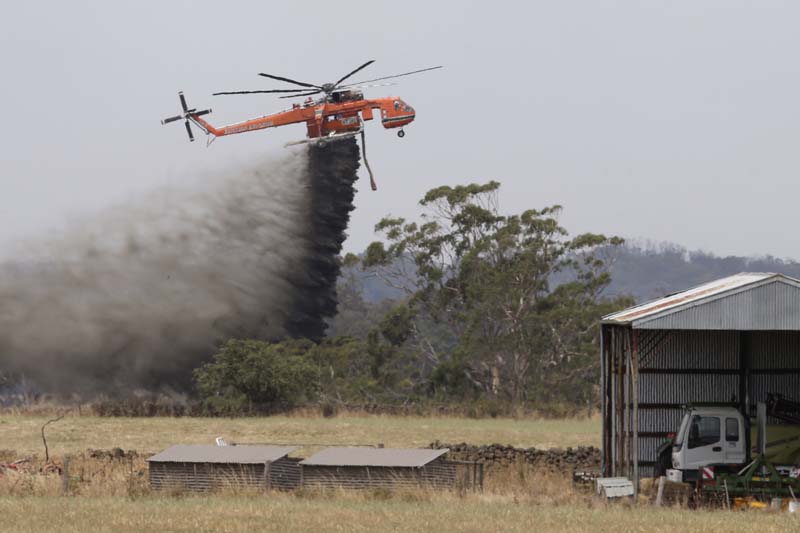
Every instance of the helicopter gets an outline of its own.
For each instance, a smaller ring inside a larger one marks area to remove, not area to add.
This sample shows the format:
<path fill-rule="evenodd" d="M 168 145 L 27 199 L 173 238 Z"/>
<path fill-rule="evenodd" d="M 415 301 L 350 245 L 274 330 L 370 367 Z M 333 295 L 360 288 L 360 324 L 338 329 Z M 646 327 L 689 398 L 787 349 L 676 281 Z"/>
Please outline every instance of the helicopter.
<path fill-rule="evenodd" d="M 377 189 L 367 158 L 363 125 L 365 121 L 373 120 L 377 112 L 385 129 L 398 129 L 397 134 L 400 139 L 405 136 L 404 127 L 415 120 L 416 110 L 400 98 L 395 96 L 372 99 L 365 98 L 362 89 L 391 85 L 395 83 L 375 83 L 442 68 L 438 66 L 343 85 L 344 81 L 375 62 L 371 59 L 333 83 L 313 84 L 265 73 L 258 73 L 263 77 L 292 84 L 301 88 L 216 92 L 212 96 L 275 93 L 283 94 L 280 98 L 306 98 L 302 103 L 294 103 L 290 109 L 253 119 L 216 128 L 201 117 L 212 113 L 211 109 L 199 110 L 188 107 L 183 91 L 178 93 L 183 113 L 161 120 L 162 125 L 184 119 L 189 141 L 195 141 L 190 122 L 212 137 L 207 144 L 219 137 L 300 123 L 306 123 L 307 135 L 305 139 L 288 143 L 286 147 L 301 144 L 323 144 L 360 135 L 362 140 L 364 161 L 368 170 L 372 189 Z"/>

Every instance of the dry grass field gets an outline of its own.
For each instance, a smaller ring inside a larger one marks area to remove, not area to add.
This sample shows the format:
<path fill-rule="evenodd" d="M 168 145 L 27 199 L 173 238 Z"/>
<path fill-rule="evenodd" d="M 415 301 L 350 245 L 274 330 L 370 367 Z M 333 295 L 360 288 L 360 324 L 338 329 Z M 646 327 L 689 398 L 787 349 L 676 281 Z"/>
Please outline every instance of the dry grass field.
<path fill-rule="evenodd" d="M 765 512 L 695 511 L 678 508 L 653 508 L 644 501 L 638 506 L 622 503 L 609 505 L 573 487 L 568 476 L 531 470 L 519 465 L 488 470 L 484 494 L 421 490 L 390 493 L 385 491 L 264 493 L 242 492 L 231 489 L 210 495 L 151 492 L 147 484 L 145 454 L 114 458 L 107 456 L 93 457 L 85 449 L 133 448 L 142 452 L 156 451 L 174 442 L 212 442 L 215 435 L 242 442 L 361 443 L 385 442 L 389 446 L 424 446 L 434 440 L 479 443 L 501 442 L 521 446 L 558 447 L 597 444 L 599 429 L 598 420 L 474 419 L 373 416 L 342 416 L 326 419 L 307 416 L 227 419 L 177 418 L 103 418 L 92 416 L 69 416 L 47 428 L 50 450 L 59 465 L 65 453 L 71 456 L 68 483 L 56 472 L 44 472 L 43 452 L 39 430 L 47 416 L 0 415 L 0 457 L 0 461 L 31 455 L 35 456 L 17 472 L 7 471 L 0 475 L 0 531 L 41 531 L 397 531 L 787 531 L 800 530 L 800 516 Z"/>
<path fill-rule="evenodd" d="M 127 418 L 67 415 L 64 419 L 47 427 L 46 433 L 51 452 L 57 455 L 84 451 L 88 448 L 107 449 L 117 447 L 142 451 L 158 451 L 172 444 L 213 443 L 215 437 L 222 436 L 230 442 L 252 443 L 347 444 L 383 444 L 393 447 L 427 446 L 434 441 L 485 444 L 497 443 L 517 446 L 545 448 L 585 445 L 600 445 L 600 418 L 559 420 L 498 418 L 486 419 L 369 415 L 342 415 L 332 418 L 304 416 L 281 416 L 250 418 Z M 40 432 L 41 426 L 53 415 L 38 415 L 0 414 L 0 449 L 9 449 L 25 455 L 44 453 Z"/>
<path fill-rule="evenodd" d="M 389 497 L 355 494 L 304 495 L 272 494 L 266 496 L 246 495 L 225 495 L 198 497 L 147 497 L 133 500 L 116 497 L 78 498 L 62 497 L 0 497 L 0 517 L 4 530 L 17 532 L 36 531 L 82 532 L 87 531 L 439 531 L 530 531 L 553 532 L 577 531 L 596 532 L 642 531 L 667 532 L 679 531 L 734 532 L 744 531 L 783 532 L 800 530 L 800 516 L 748 512 L 698 511 L 646 507 L 634 508 L 622 505 L 543 503 L 512 497 L 487 494 L 462 497 L 450 494 L 425 495 L 401 494 Z"/>

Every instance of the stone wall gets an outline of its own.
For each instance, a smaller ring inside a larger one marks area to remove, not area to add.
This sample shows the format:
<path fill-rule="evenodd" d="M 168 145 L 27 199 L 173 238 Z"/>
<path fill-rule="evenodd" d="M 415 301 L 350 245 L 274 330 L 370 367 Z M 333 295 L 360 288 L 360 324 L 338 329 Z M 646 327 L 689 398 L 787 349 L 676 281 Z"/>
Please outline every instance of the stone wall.
<path fill-rule="evenodd" d="M 449 448 L 448 459 L 481 462 L 489 466 L 508 466 L 524 463 L 539 469 L 569 473 L 577 469 L 599 469 L 601 460 L 601 450 L 592 446 L 558 449 L 517 448 L 510 445 L 493 444 L 489 445 L 472 445 L 465 443 L 448 444 L 435 441 L 428 446 L 434 449 Z"/>

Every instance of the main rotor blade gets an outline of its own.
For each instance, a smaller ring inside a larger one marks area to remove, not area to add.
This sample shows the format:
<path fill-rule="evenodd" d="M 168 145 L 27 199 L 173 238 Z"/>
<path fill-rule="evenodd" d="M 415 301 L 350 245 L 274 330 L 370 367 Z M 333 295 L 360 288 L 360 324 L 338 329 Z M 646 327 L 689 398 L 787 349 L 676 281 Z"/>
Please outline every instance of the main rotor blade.
<path fill-rule="evenodd" d="M 307 92 L 299 94 L 296 94 L 278 97 L 283 99 L 288 98 L 293 98 L 298 97 L 309 96 L 317 94 L 318 94 L 324 91 L 320 90 L 316 90 L 318 91 Z"/>
<path fill-rule="evenodd" d="M 305 87 L 312 88 L 321 88 L 321 87 L 314 85 L 298 81 L 283 77 L 277 76 L 272 75 L 264 73 L 259 73 L 259 75 L 265 77 L 294 84 Z"/>
<path fill-rule="evenodd" d="M 358 85 L 395 78 L 428 71 L 439 69 L 444 67 L 442 66 L 435 66 L 437 67 L 432 67 L 413 71 L 396 75 L 382 77 L 374 79 L 361 81 L 356 83 L 343 86 L 338 88 L 346 88 L 351 87 L 355 85 Z"/>
<path fill-rule="evenodd" d="M 333 86 L 337 86 L 345 80 L 351 76 L 356 73 L 373 63 L 374 63 L 375 60 L 370 60 L 365 63 L 354 70 L 337 81 Z"/>
<path fill-rule="evenodd" d="M 338 88 L 334 91 L 335 93 L 344 92 L 354 89 L 359 89 L 379 87 L 390 86 L 395 86 L 399 83 L 391 82 L 389 83 L 374 84 L 358 85 L 349 85 L 342 87 Z"/>
<path fill-rule="evenodd" d="M 247 94 L 270 93 L 289 93 L 304 92 L 309 89 L 287 89 L 285 90 L 264 90 L 242 91 L 221 92 L 213 93 L 212 95 L 224 95 Z"/>

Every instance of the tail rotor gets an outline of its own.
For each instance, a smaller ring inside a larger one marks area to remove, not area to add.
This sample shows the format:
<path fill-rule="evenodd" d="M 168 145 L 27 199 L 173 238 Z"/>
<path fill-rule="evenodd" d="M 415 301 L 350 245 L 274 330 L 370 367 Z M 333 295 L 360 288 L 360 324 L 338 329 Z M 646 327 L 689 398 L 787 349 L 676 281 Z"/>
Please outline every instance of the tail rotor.
<path fill-rule="evenodd" d="M 183 92 L 182 91 L 178 93 L 183 113 L 179 115 L 174 116 L 161 120 L 161 124 L 163 125 L 180 120 L 185 120 L 185 126 L 190 142 L 195 141 L 192 131 L 190 123 L 196 117 L 198 117 L 209 114 L 213 110 L 209 109 L 198 111 L 194 108 L 188 108 Z"/>

